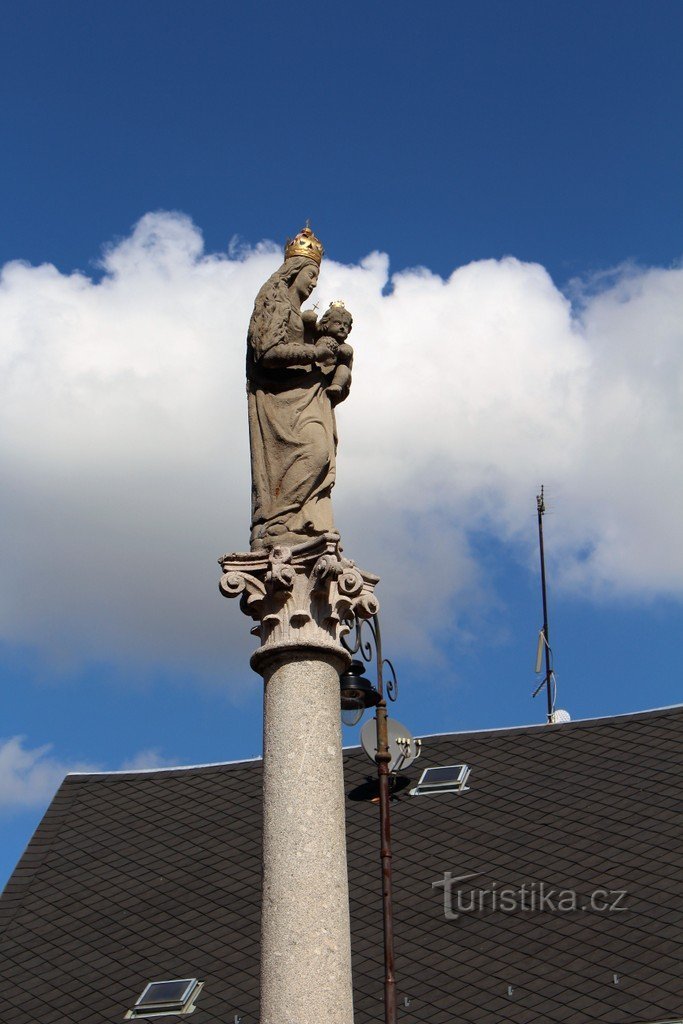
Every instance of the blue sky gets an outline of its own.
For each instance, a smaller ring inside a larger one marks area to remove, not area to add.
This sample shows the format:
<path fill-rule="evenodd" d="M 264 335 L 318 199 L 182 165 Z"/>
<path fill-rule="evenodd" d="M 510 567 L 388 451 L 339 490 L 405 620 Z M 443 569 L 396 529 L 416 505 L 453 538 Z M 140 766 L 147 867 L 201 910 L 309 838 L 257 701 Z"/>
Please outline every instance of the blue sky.
<path fill-rule="evenodd" d="M 228 760 L 260 753 L 260 686 L 248 667 L 248 623 L 217 595 L 215 557 L 247 543 L 248 509 L 241 360 L 250 302 L 276 256 L 252 249 L 264 240 L 280 242 L 310 217 L 332 261 L 320 289 L 352 296 L 358 357 L 354 391 L 340 417 L 341 446 L 335 503 L 350 555 L 384 575 L 384 641 L 402 676 L 396 716 L 419 733 L 542 721 L 542 698 L 530 701 L 539 607 L 534 494 L 544 479 L 551 511 L 546 521 L 552 634 L 562 704 L 579 718 L 680 702 L 681 536 L 675 521 L 682 476 L 672 440 L 680 437 L 681 301 L 683 140 L 680 56 L 683 10 L 676 2 L 349 4 L 344 7 L 147 1 L 58 5 L 28 0 L 17 8 L 0 44 L 2 166 L 0 265 L 5 264 L 2 334 L 16 367 L 31 367 L 9 395 L 2 463 L 10 509 L 0 540 L 10 567 L 0 609 L 3 697 L 0 799 L 4 838 L 0 875 L 7 876 L 30 835 L 62 768 Z M 431 400 L 418 404 L 410 372 L 423 359 L 436 364 Z M 399 539 L 413 556 L 413 599 L 390 561 Z M 168 279 L 183 305 L 170 317 Z M 503 374 L 496 372 L 512 346 L 516 355 Z M 109 381 L 106 399 L 91 381 Z"/>

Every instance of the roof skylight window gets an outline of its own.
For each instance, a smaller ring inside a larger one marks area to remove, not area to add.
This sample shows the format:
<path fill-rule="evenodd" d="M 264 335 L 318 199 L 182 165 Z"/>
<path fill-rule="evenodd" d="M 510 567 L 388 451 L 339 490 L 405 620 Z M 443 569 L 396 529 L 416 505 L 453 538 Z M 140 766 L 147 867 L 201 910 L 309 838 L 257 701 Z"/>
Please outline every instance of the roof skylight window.
<path fill-rule="evenodd" d="M 466 792 L 470 788 L 466 786 L 471 770 L 469 766 L 465 764 L 426 768 L 423 772 L 417 786 L 409 791 L 411 796 L 443 793 Z"/>
<path fill-rule="evenodd" d="M 148 983 L 132 1009 L 126 1015 L 126 1019 L 149 1017 L 174 1014 L 189 1014 L 194 1012 L 196 999 L 204 984 L 193 978 L 188 978 L 152 982 Z"/>

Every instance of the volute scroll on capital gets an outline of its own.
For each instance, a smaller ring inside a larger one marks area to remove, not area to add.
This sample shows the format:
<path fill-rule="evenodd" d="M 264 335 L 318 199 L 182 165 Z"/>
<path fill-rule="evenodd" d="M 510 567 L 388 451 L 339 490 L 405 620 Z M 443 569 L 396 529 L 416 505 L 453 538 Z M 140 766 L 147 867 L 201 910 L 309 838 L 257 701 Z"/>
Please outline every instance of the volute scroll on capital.
<path fill-rule="evenodd" d="M 355 616 L 366 618 L 376 614 L 379 604 L 373 591 L 380 578 L 363 570 L 341 554 L 338 535 L 333 532 L 292 548 L 280 547 L 247 553 L 228 554 L 219 559 L 223 573 L 218 587 L 225 597 L 240 597 L 240 609 L 258 623 L 251 631 L 261 639 L 261 650 L 295 646 L 334 648 L 343 653 L 340 640 L 349 630 L 349 620 Z"/>

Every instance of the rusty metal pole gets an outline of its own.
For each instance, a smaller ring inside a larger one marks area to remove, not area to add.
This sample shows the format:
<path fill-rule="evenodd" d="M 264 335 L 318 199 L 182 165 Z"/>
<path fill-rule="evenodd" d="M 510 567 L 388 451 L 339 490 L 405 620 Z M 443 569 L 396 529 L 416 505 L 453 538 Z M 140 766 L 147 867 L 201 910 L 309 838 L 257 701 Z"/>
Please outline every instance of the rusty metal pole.
<path fill-rule="evenodd" d="M 383 920 L 385 973 L 384 984 L 385 1010 L 385 1024 L 396 1024 L 397 1016 L 394 965 L 393 911 L 392 896 L 392 866 L 389 769 L 391 758 L 388 741 L 387 708 L 384 693 L 380 691 L 380 700 L 376 708 L 376 723 L 377 745 L 376 760 L 378 772 L 381 845 L 380 849 L 382 881 Z"/>
<path fill-rule="evenodd" d="M 355 625 L 355 640 L 352 644 L 343 639 L 343 646 L 352 655 L 358 653 L 365 663 L 370 663 L 373 658 L 373 644 L 363 640 L 362 633 L 363 626 L 367 626 L 374 640 L 377 686 L 374 690 L 365 679 L 365 689 L 355 689 L 363 674 L 362 662 L 353 662 L 348 672 L 350 678 L 349 699 L 357 699 L 364 702 L 361 706 L 367 708 L 374 706 L 376 727 L 376 750 L 374 759 L 377 766 L 379 797 L 380 845 L 384 946 L 384 990 L 385 1024 L 396 1024 L 397 1020 L 392 889 L 392 868 L 390 790 L 390 766 L 392 758 L 389 745 L 388 732 L 387 699 L 396 700 L 398 689 L 398 683 L 394 667 L 390 660 L 383 657 L 380 625 L 378 616 L 375 612 L 369 619 L 356 617 L 352 620 Z M 385 666 L 391 674 L 385 681 L 384 675 Z M 369 689 L 373 695 L 373 699 L 369 701 Z"/>

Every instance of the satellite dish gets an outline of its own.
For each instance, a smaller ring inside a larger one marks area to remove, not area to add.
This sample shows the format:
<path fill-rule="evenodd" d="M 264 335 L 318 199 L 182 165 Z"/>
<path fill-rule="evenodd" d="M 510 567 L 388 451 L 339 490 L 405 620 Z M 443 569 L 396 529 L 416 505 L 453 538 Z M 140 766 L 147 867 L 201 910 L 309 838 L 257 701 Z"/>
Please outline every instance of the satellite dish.
<path fill-rule="evenodd" d="M 421 740 L 416 741 L 408 729 L 397 721 L 389 718 L 387 724 L 389 751 L 391 755 L 391 760 L 389 764 L 389 772 L 395 772 L 406 768 L 419 756 Z M 360 737 L 362 746 L 367 756 L 374 762 L 377 750 L 376 719 L 369 719 L 362 727 Z"/>
<path fill-rule="evenodd" d="M 565 724 L 571 721 L 571 717 L 568 711 L 564 709 L 558 709 L 552 713 L 552 724 Z"/>

